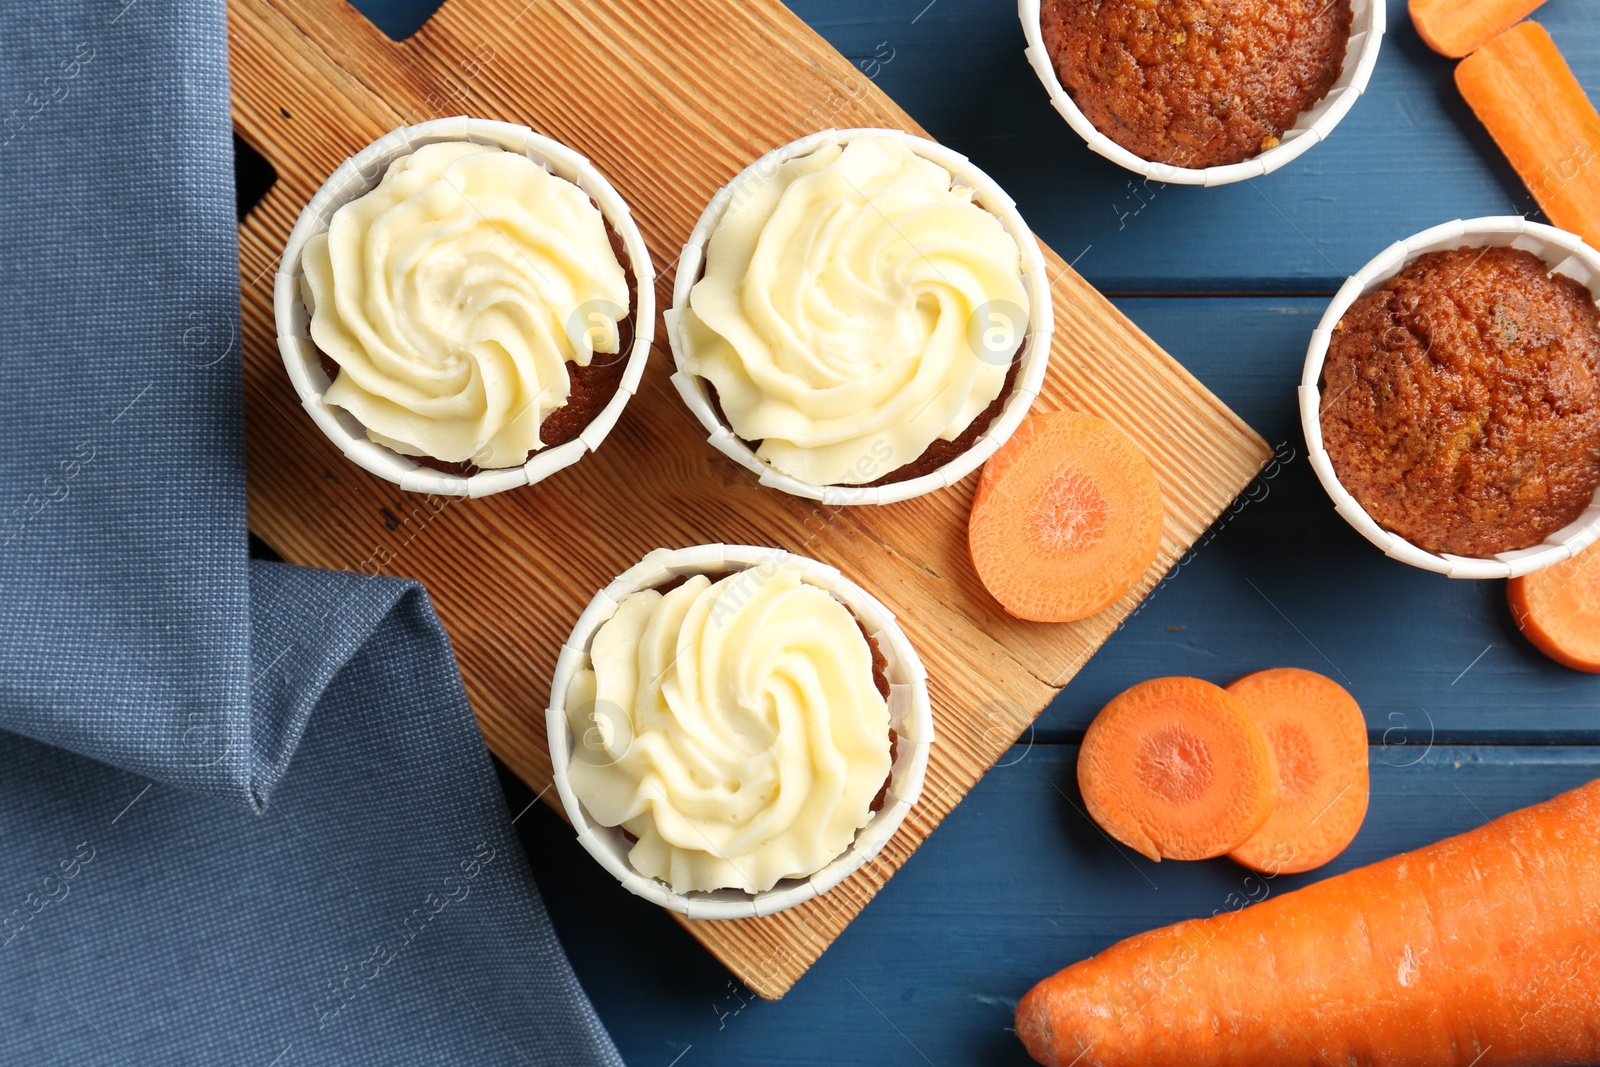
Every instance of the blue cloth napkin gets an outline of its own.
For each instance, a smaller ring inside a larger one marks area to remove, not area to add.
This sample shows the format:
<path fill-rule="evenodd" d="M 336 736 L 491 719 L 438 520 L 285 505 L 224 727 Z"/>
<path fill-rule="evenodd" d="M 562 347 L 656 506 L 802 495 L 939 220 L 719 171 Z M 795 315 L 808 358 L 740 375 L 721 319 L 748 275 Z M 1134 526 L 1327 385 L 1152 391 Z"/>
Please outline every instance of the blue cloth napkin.
<path fill-rule="evenodd" d="M 576 1065 L 621 1063 L 563 956 L 519 848 L 449 647 L 423 590 L 414 584 L 247 560 L 236 238 L 223 0 L 24 3 L 0 2 L 0 468 L 0 1062 L 134 1064 L 482 1063 Z"/>

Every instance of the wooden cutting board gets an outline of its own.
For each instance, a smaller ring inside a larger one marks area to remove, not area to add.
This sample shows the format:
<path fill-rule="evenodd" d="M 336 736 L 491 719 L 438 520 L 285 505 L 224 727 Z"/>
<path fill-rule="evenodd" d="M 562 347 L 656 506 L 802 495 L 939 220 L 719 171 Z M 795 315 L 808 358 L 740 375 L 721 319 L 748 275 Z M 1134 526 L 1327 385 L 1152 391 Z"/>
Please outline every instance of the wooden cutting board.
<path fill-rule="evenodd" d="M 732 175 L 770 148 L 822 127 L 880 126 L 919 130 L 871 81 L 775 0 L 449 0 L 413 38 L 395 44 L 341 0 L 232 0 L 229 11 L 234 121 L 238 134 L 274 166 L 278 181 L 240 225 L 251 528 L 291 562 L 420 578 L 449 631 L 489 748 L 537 791 L 550 785 L 543 712 L 557 650 L 592 593 L 652 548 L 718 541 L 775 545 L 829 562 L 884 600 L 898 615 L 930 672 L 937 736 L 922 799 L 883 853 L 841 886 L 814 901 L 769 918 L 684 925 L 755 992 L 773 1000 L 787 991 L 1174 562 L 1264 466 L 1271 454 L 1263 441 L 1049 250 L 1056 320 L 1052 367 L 1037 409 L 1080 408 L 1117 422 L 1136 437 L 1157 466 L 1169 507 L 1162 553 L 1135 596 L 1080 625 L 1031 625 L 1008 618 L 979 586 L 964 547 L 972 480 L 942 493 L 883 508 L 826 509 L 767 489 L 712 449 L 668 383 L 671 358 L 661 326 L 641 390 L 599 452 L 541 484 L 472 502 L 413 496 L 356 468 L 323 438 L 300 407 L 275 350 L 270 293 L 278 255 L 302 206 L 340 161 L 396 126 L 459 113 L 524 123 L 587 154 L 629 201 L 658 268 L 658 305 L 669 306 L 675 259 L 706 201 Z"/>

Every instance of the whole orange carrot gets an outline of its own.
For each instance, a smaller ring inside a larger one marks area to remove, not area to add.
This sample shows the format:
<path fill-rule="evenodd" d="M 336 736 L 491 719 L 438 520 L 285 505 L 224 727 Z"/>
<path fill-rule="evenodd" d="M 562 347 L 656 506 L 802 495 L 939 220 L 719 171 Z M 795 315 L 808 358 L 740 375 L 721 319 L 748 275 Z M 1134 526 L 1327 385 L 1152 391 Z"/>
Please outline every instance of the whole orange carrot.
<path fill-rule="evenodd" d="M 1247 1067 L 1484 1067 L 1585 1065 L 1600 1060 L 1600 784 L 1599 780 L 1538 805 L 1513 813 L 1472 831 L 1237 911 L 1137 935 L 1040 983 L 1017 1005 L 1016 1030 L 1035 1060 L 1058 1067 L 1197 1067 L 1226 1064 Z"/>

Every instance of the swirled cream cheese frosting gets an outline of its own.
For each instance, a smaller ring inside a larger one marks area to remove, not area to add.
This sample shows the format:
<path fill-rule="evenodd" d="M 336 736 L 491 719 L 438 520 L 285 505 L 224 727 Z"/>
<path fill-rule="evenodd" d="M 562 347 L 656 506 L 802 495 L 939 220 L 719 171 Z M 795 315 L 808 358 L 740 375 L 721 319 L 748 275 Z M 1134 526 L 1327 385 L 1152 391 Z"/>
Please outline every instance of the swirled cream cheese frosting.
<path fill-rule="evenodd" d="M 1002 393 L 1010 361 L 1027 333 L 1029 306 L 1018 245 L 996 216 L 974 202 L 972 189 L 954 183 L 947 169 L 917 154 L 899 137 L 865 134 L 842 146 L 834 142 L 781 164 L 771 175 L 737 187 L 733 201 L 707 243 L 705 274 L 693 287 L 681 318 L 682 370 L 711 382 L 733 433 L 760 445 L 756 455 L 782 473 L 812 485 L 866 484 L 918 459 L 934 440 L 954 441 Z"/>
<path fill-rule="evenodd" d="M 493 468 L 520 465 L 539 447 L 543 419 L 569 400 L 569 363 L 589 367 L 595 353 L 617 353 L 629 302 L 625 273 L 612 249 L 601 213 L 579 188 L 518 153 L 466 142 L 443 142 L 424 146 L 391 163 L 378 186 L 335 211 L 327 233 L 311 238 L 304 250 L 302 295 L 309 312 L 312 341 L 340 367 L 325 400 L 350 412 L 366 429 L 370 439 L 402 453 Z"/>
<path fill-rule="evenodd" d="M 639 873 L 666 881 L 677 892 L 731 888 L 761 893 L 783 879 L 811 876 L 848 850 L 891 770 L 888 706 L 874 683 L 871 648 L 851 612 L 825 590 L 805 583 L 791 566 L 775 565 L 733 573 L 715 582 L 699 574 L 666 593 L 646 589 L 629 595 L 593 636 L 590 669 L 576 673 L 566 696 L 566 712 L 577 743 L 568 769 L 570 785 L 596 822 L 623 827 L 637 838 L 628 858 Z"/>

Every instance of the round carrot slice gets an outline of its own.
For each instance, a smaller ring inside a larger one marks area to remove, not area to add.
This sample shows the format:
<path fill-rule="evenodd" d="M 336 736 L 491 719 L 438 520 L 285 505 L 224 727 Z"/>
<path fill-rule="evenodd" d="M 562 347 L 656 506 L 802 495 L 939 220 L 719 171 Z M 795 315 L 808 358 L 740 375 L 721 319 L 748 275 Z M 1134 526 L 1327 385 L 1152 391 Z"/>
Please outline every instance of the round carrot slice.
<path fill-rule="evenodd" d="M 1588 549 L 1572 559 L 1540 572 L 1511 580 L 1508 586 L 1508 596 L 1515 621 L 1526 637 L 1548 657 L 1570 668 L 1590 673 L 1600 673 L 1600 544 Z"/>
<path fill-rule="evenodd" d="M 969 550 L 980 580 L 1007 612 L 1021 619 L 1045 622 L 1075 621 L 1097 613 L 1124 597 L 1143 577 L 1159 551 L 1163 522 L 1162 497 L 1153 469 L 1133 439 L 1111 423 L 1086 414 L 1064 411 L 1029 417 L 985 465 L 973 501 L 969 527 Z"/>
<path fill-rule="evenodd" d="M 1275 756 L 1278 806 L 1259 830 L 1229 856 L 1244 866 L 1269 874 L 1298 873 L 1320 867 L 1343 851 L 1354 838 L 1365 817 L 1370 797 L 1366 722 L 1358 703 L 1339 684 L 1315 672 L 1283 667 L 1247 675 L 1226 688 L 1264 735 Z"/>
<path fill-rule="evenodd" d="M 1224 689 L 1196 678 L 1172 677 L 1140 683 L 1112 700 L 1088 727 L 1080 750 L 1077 779 L 1090 816 L 1111 836 L 1152 859 L 1202 859 L 1227 854 L 1247 840 L 1265 823 L 1275 806 L 1275 774 L 1270 748 L 1260 729 Z"/>

